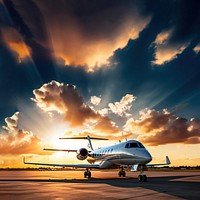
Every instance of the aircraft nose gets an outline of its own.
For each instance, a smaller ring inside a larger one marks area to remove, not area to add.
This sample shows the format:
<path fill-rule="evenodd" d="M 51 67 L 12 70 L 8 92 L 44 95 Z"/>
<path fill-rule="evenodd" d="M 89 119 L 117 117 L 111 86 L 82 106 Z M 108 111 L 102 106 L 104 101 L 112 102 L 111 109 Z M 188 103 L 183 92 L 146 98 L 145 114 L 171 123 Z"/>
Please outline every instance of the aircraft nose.
<path fill-rule="evenodd" d="M 152 160 L 151 154 L 147 151 L 147 162 L 151 162 Z"/>
<path fill-rule="evenodd" d="M 144 161 L 147 163 L 149 163 L 152 159 L 152 157 L 148 151 L 146 151 L 143 157 Z"/>

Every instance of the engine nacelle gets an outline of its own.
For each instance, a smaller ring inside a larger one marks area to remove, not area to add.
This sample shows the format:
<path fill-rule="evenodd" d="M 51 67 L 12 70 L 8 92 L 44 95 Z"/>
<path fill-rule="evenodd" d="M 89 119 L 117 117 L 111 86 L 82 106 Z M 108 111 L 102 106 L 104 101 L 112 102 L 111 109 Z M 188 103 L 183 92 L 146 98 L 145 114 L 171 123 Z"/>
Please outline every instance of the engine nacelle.
<path fill-rule="evenodd" d="M 78 150 L 77 153 L 77 159 L 81 160 L 85 160 L 88 156 L 88 150 L 86 148 L 82 148 Z"/>

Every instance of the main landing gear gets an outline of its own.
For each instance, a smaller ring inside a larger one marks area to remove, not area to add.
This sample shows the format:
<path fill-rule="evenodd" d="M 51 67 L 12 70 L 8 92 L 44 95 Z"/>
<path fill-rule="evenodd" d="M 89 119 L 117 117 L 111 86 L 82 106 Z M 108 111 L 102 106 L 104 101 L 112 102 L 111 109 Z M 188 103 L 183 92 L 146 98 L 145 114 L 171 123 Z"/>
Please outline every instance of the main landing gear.
<path fill-rule="evenodd" d="M 123 167 L 120 167 L 120 171 L 118 173 L 119 177 L 125 177 L 126 176 L 126 172 L 124 171 Z"/>
<path fill-rule="evenodd" d="M 142 164 L 140 170 L 140 175 L 138 175 L 138 181 L 141 182 L 147 182 L 147 177 L 144 173 Z"/>
<path fill-rule="evenodd" d="M 84 178 L 91 178 L 91 173 L 89 169 L 87 168 L 85 172 L 84 173 Z"/>

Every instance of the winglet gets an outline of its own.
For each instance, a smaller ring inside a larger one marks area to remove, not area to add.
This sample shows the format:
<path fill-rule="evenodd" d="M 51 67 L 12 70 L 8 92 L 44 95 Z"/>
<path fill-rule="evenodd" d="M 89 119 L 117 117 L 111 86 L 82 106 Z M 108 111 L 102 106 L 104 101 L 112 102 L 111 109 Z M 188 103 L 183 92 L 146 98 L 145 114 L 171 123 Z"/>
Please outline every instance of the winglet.
<path fill-rule="evenodd" d="M 168 156 L 166 156 L 166 164 L 170 165 L 171 163 L 171 162 Z"/>

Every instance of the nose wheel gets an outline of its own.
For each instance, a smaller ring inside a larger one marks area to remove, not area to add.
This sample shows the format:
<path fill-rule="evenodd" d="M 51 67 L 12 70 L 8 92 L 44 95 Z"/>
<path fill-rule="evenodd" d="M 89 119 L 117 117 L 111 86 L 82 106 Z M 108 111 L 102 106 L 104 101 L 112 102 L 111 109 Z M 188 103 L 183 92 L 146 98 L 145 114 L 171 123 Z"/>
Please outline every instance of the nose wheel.
<path fill-rule="evenodd" d="M 144 173 L 143 168 L 143 166 L 141 166 L 140 173 L 140 175 L 138 175 L 138 181 L 141 182 L 147 182 L 147 177 Z"/>
<path fill-rule="evenodd" d="M 84 178 L 91 178 L 91 171 L 89 169 L 86 169 L 85 173 L 84 171 Z"/>
<path fill-rule="evenodd" d="M 138 177 L 138 181 L 141 182 L 147 182 L 147 176 L 145 175 L 139 175 Z"/>

